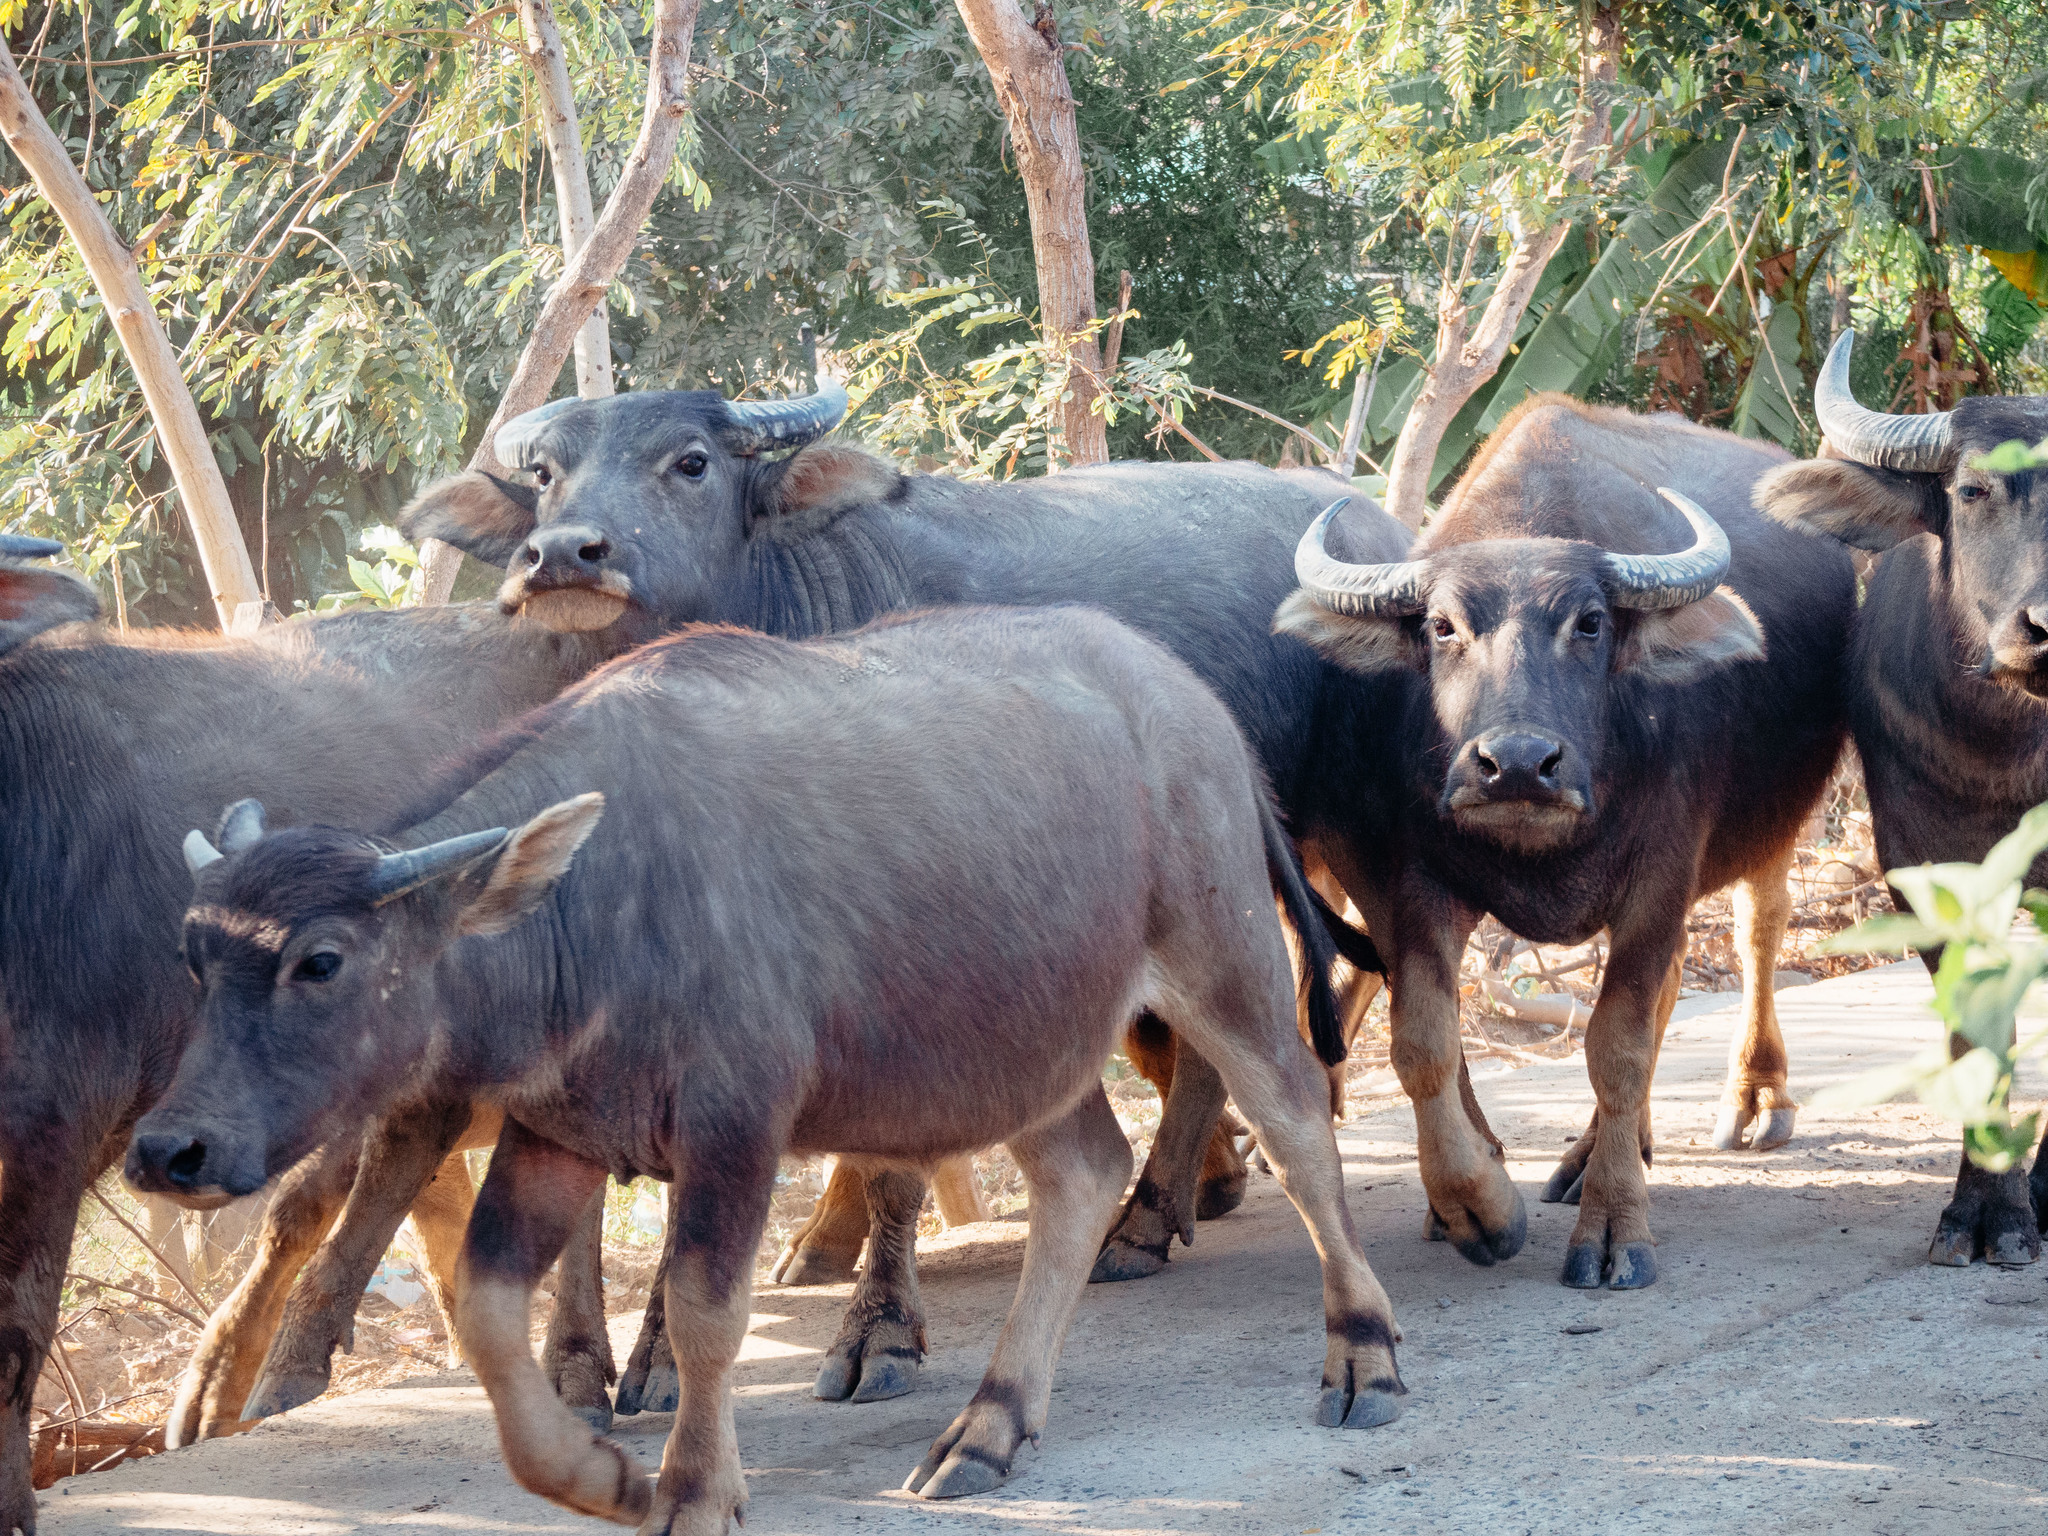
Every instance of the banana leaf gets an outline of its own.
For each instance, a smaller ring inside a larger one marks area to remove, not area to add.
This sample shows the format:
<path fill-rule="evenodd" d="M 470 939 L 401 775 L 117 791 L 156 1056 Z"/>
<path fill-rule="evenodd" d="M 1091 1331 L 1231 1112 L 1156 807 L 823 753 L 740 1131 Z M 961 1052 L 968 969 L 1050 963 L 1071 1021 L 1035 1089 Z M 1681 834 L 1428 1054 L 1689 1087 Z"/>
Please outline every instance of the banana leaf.
<path fill-rule="evenodd" d="M 1800 315 L 1792 304 L 1781 304 L 1774 309 L 1764 328 L 1763 339 L 1735 405 L 1732 426 L 1737 435 L 1768 438 L 1796 451 L 1801 444 L 1801 432 L 1798 411 L 1787 390 L 1805 394 L 1807 387 L 1799 369 L 1800 347 Z"/>

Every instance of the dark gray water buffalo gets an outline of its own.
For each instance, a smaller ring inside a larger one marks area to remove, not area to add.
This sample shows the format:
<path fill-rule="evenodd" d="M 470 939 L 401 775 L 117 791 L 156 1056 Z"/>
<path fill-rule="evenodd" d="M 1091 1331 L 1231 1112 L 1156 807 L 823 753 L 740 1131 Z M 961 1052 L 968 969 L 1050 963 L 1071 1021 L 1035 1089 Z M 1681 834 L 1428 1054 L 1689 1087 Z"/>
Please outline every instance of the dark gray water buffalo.
<path fill-rule="evenodd" d="M 1881 868 L 1982 858 L 2028 809 L 2048 799 L 2048 473 L 1999 474 L 1974 467 L 1972 459 L 2009 440 L 2035 443 L 2048 434 L 2048 399 L 1968 397 L 1950 413 L 1895 417 L 1858 406 L 1847 382 L 1852 334 L 1834 344 L 1815 394 L 1828 457 L 1776 469 L 1757 486 L 1758 506 L 1780 519 L 1886 555 L 1877 564 L 1855 625 L 1847 666 L 1852 731 L 1864 766 Z M 2048 1166 L 2037 1156 L 2030 1184 L 2022 1166 L 1995 1176 L 1963 1159 L 1953 1199 L 1942 1213 L 1929 1253 L 1934 1264 L 1967 1265 L 1978 1255 L 2000 1264 L 2026 1264 L 2039 1258 L 2041 1219 L 2048 1210 Z M 2030 871 L 2030 884 L 2048 884 L 2048 858 Z"/>
<path fill-rule="evenodd" d="M 118 639 L 99 628 L 92 590 L 65 573 L 0 559 L 0 1534 L 35 1528 L 27 1430 L 33 1392 L 49 1348 L 81 1197 L 118 1156 L 133 1122 L 170 1080 L 195 1012 L 197 993 L 173 941 L 190 892 L 189 874 L 160 848 L 168 833 L 214 817 L 224 796 L 263 793 L 282 821 L 387 815 L 447 750 L 556 693 L 609 654 L 602 636 L 566 636 L 477 607 L 330 617 L 245 640 L 143 632 Z M 326 1212 L 348 1192 L 343 1177 Z"/>
<path fill-rule="evenodd" d="M 909 1478 L 927 1498 L 989 1490 L 1046 1425 L 1055 1355 L 1132 1163 L 1099 1074 L 1136 1009 L 1151 1007 L 1219 1071 L 1310 1228 L 1324 1263 L 1327 1341 L 1320 1420 L 1370 1427 L 1398 1411 L 1393 1316 L 1350 1227 L 1323 1073 L 1296 1033 L 1294 972 L 1271 902 L 1275 885 L 1304 933 L 1319 926 L 1254 761 L 1227 711 L 1182 663 L 1098 612 L 1075 609 L 933 613 L 807 644 L 717 628 L 658 643 L 600 672 L 459 768 L 389 844 L 335 829 L 285 830 L 200 869 L 184 949 L 204 987 L 202 1030 L 167 1097 L 137 1125 L 125 1171 L 140 1186 L 194 1201 L 238 1193 L 389 1104 L 393 1086 L 424 1068 L 503 1098 L 508 1118 L 465 1241 L 457 1331 L 494 1403 L 507 1462 L 522 1484 L 570 1507 L 658 1531 L 722 1532 L 747 1503 L 728 1387 L 779 1157 L 832 1150 L 913 1165 L 1005 1140 L 1032 1186 L 1029 1249 L 1016 1301 L 982 1387 Z M 668 1331 L 685 1387 L 656 1483 L 570 1417 L 535 1369 L 527 1337 L 531 1290 L 606 1172 L 676 1181 L 667 1278 Z M 1316 1052 L 1342 1055 L 1324 978 Z"/>
<path fill-rule="evenodd" d="M 727 401 L 699 392 L 625 395 L 598 402 L 561 401 L 508 425 L 496 449 L 530 484 L 466 474 L 431 488 L 403 517 L 409 534 L 442 538 L 507 571 L 500 601 L 508 609 L 571 630 L 596 625 L 642 637 L 679 618 L 719 620 L 798 637 L 848 629 L 886 612 L 943 604 L 1087 602 L 1164 643 L 1220 694 L 1248 735 L 1307 854 L 1354 836 L 1344 796 L 1318 751 L 1323 736 L 1365 730 L 1375 687 L 1342 677 L 1293 640 L 1270 633 L 1271 611 L 1292 587 L 1291 552 L 1302 528 L 1343 483 L 1323 472 L 1278 473 L 1252 465 L 1119 464 L 999 487 L 903 474 L 857 451 L 820 445 L 776 461 L 759 455 L 784 440 L 751 424 L 736 430 Z M 868 1226 L 858 1162 L 846 1162 L 783 1274 L 811 1281 L 848 1277 Z M 1190 1237 L 1195 1210 L 1179 1210 L 1164 1192 L 1182 1181 L 1145 1174 L 1106 1249 L 1100 1274 L 1119 1278 L 1156 1271 L 1174 1234 Z M 1182 1136 L 1175 1116 L 1172 1155 L 1211 1156 L 1196 1199 L 1204 1214 L 1229 1208 L 1242 1195 L 1242 1160 L 1220 1158 L 1210 1126 Z M 1511 1186 L 1478 1218 L 1457 1224 L 1461 1245 L 1487 1262 L 1515 1251 L 1524 1226 Z M 1408 533 L 1377 509 L 1360 505 L 1345 532 L 1370 559 L 1405 552 Z M 809 401 L 788 402 L 785 432 L 803 431 L 807 410 L 835 418 L 845 396 L 828 386 Z M 635 1405 L 646 1381 L 636 1365 L 621 1385 L 621 1409 Z M 1142 1026 L 1137 1054 L 1164 1075 Z"/>
<path fill-rule="evenodd" d="M 1545 1192 L 1581 1205 L 1563 1272 L 1568 1286 L 1634 1288 L 1656 1278 L 1643 1167 L 1651 1153 L 1647 1090 L 1679 981 L 1686 914 L 1696 897 L 1738 880 L 1749 885 L 1741 937 L 1750 1015 L 1728 1088 L 1738 1113 L 1791 1111 L 1769 982 L 1788 913 L 1784 882 L 1795 836 L 1835 762 L 1844 731 L 1837 673 L 1855 597 L 1846 553 L 1796 536 L 1750 509 L 1749 489 L 1783 454 L 1672 418 L 1640 418 L 1551 396 L 1533 399 L 1501 425 L 1407 562 L 1369 565 L 1329 555 L 1320 521 L 1301 545 L 1301 587 L 1277 622 L 1352 671 L 1400 680 L 1402 695 L 1376 729 L 1351 742 L 1360 801 L 1377 796 L 1382 835 L 1360 840 L 1364 867 L 1339 871 L 1390 966 L 1395 1064 L 1411 1094 L 1449 1083 L 1458 1065 L 1458 960 L 1470 930 L 1486 912 L 1537 942 L 1578 943 L 1606 928 L 1612 952 L 1586 1041 L 1597 1115 Z M 1443 1113 L 1444 1133 L 1421 1147 L 1434 1205 L 1438 1182 L 1505 1177 L 1457 1114 Z"/>

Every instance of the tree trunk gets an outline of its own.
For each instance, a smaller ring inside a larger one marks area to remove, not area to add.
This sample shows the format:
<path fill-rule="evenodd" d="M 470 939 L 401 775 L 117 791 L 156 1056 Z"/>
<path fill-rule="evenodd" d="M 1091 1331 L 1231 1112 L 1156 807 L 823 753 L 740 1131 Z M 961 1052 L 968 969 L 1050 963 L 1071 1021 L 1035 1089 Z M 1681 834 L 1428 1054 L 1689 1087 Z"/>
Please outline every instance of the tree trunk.
<path fill-rule="evenodd" d="M 577 337 L 629 257 L 653 203 L 667 177 L 688 105 L 687 63 L 700 0 L 657 0 L 643 123 L 623 173 L 585 245 L 566 261 L 562 277 L 550 292 L 508 385 L 469 464 L 474 469 L 500 474 L 505 469 L 493 452 L 496 433 L 503 423 L 545 403 Z M 460 565 L 461 552 L 436 540 L 426 540 L 421 550 L 426 603 L 447 602 Z"/>
<path fill-rule="evenodd" d="M 529 61 L 540 97 L 542 124 L 553 171 L 565 266 L 589 242 L 595 218 L 572 86 L 568 75 L 561 38 L 549 0 L 520 0 L 519 11 Z M 600 305 L 577 335 L 574 345 L 578 396 L 601 399 L 615 393 L 606 307 Z"/>
<path fill-rule="evenodd" d="M 1520 237 L 1498 275 L 1493 294 L 1475 323 L 1465 294 L 1472 266 L 1486 229 L 1476 224 L 1461 258 L 1448 251 L 1440 294 L 1436 355 L 1389 458 L 1386 509 L 1412 528 L 1419 528 L 1427 509 L 1427 496 L 1442 437 L 1461 408 L 1499 368 L 1545 267 L 1569 231 L 1569 224 L 1559 221 Z M 1595 155 L 1612 140 L 1609 88 L 1616 76 L 1620 38 L 1617 8 L 1607 7 L 1594 11 L 1581 54 L 1580 119 L 1559 166 L 1567 177 L 1577 178 L 1591 168 Z"/>
<path fill-rule="evenodd" d="M 1065 460 L 1075 466 L 1107 461 L 1105 420 L 1091 408 L 1100 391 L 1102 359 L 1092 328 L 1097 318 L 1093 261 L 1086 219 L 1085 184 L 1074 102 L 1064 64 L 1064 51 L 1049 4 L 1041 3 L 1028 24 L 1014 0 L 956 0 L 969 34 L 988 69 L 1010 133 L 1026 195 L 1032 231 L 1042 330 L 1050 346 L 1070 366 L 1069 395 L 1059 410 Z"/>
<path fill-rule="evenodd" d="M 78 247 L 142 390 L 159 441 L 174 478 L 221 626 L 228 629 L 242 604 L 256 604 L 261 614 L 261 591 L 230 502 L 225 482 L 167 337 L 144 288 L 132 251 L 118 239 L 84 180 L 37 107 L 4 42 L 0 38 L 0 134 L 24 165 Z"/>

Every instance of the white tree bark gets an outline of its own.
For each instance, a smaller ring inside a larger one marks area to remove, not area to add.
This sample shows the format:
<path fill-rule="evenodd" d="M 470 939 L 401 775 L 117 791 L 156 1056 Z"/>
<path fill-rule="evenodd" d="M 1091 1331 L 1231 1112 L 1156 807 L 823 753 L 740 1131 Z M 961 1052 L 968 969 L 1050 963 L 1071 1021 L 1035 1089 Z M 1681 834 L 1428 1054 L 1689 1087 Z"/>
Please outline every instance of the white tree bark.
<path fill-rule="evenodd" d="M 230 502 L 225 482 L 167 337 L 144 288 L 132 251 L 119 240 L 64 147 L 42 116 L 4 43 L 0 38 L 0 134 L 22 162 L 78 248 L 142 390 L 160 444 L 175 481 L 222 628 L 229 628 L 241 604 L 261 602 L 261 591 Z"/>
<path fill-rule="evenodd" d="M 519 11 L 528 59 L 540 97 L 542 126 L 553 172 L 565 265 L 587 244 L 596 221 L 573 93 L 560 34 L 549 0 L 520 0 Z M 578 333 L 574 345 L 578 394 L 584 398 L 602 398 L 614 393 L 607 312 L 601 304 Z"/>
<path fill-rule="evenodd" d="M 506 421 L 544 404 L 577 336 L 625 264 L 669 170 L 688 107 L 687 63 L 700 0 L 656 0 L 646 99 L 641 128 L 623 173 L 588 241 L 565 265 L 564 274 L 549 294 L 509 384 L 490 421 L 469 467 L 493 473 L 504 470 L 493 449 L 497 430 Z M 426 603 L 447 602 L 460 564 L 460 552 L 434 539 L 422 545 Z"/>
<path fill-rule="evenodd" d="M 1493 294 L 1475 322 L 1465 292 L 1484 227 L 1474 228 L 1461 259 L 1448 252 L 1440 292 L 1436 355 L 1388 460 L 1387 510 L 1412 528 L 1419 528 L 1425 515 L 1430 480 L 1443 436 L 1457 413 L 1500 366 L 1543 271 L 1570 229 L 1568 223 L 1557 221 L 1520 237 L 1497 277 Z M 1559 167 L 1568 178 L 1583 175 L 1611 139 L 1609 88 L 1616 76 L 1620 40 L 1618 10 L 1610 6 L 1594 11 L 1582 53 L 1579 122 Z"/>
<path fill-rule="evenodd" d="M 1074 101 L 1064 65 L 1064 50 L 1048 2 L 1040 0 L 1033 21 L 1027 22 L 1015 0 L 955 0 L 969 34 L 988 69 L 1008 126 L 1026 196 L 1032 231 L 1042 331 L 1057 353 L 1070 361 L 1069 397 L 1060 410 L 1067 462 L 1079 466 L 1107 461 L 1106 422 L 1091 406 L 1100 391 L 1102 355 L 1090 329 L 1097 318 L 1092 250 L 1087 226 L 1085 184 Z"/>

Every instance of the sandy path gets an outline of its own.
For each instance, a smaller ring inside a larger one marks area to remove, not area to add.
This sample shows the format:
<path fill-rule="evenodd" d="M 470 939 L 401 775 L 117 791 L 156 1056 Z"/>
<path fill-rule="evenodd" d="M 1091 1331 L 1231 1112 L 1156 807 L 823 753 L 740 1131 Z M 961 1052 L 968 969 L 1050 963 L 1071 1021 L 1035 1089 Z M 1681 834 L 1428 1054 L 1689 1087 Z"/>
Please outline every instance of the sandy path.
<path fill-rule="evenodd" d="M 1405 1102 L 1377 1100 L 1340 1132 L 1359 1226 L 1405 1330 L 1406 1417 L 1372 1433 L 1321 1431 L 1307 1422 L 1321 1353 L 1316 1266 L 1305 1233 L 1270 1177 L 1151 1282 L 1089 1289 L 1066 1348 L 1045 1443 L 1002 1491 L 958 1504 L 927 1505 L 893 1490 L 974 1387 L 1013 1287 L 1022 1226 L 995 1222 L 930 1244 L 923 1270 L 933 1352 L 914 1395 L 864 1407 L 815 1403 L 807 1389 L 846 1289 L 764 1289 L 741 1378 L 738 1429 L 752 1489 L 747 1536 L 923 1532 L 1573 1532 L 1648 1530 L 1900 1533 L 2048 1529 L 2048 1398 L 2039 1387 L 2048 1338 L 2048 1271 L 1931 1270 L 1922 1255 L 1952 1175 L 1952 1137 L 1915 1106 L 1803 1120 L 1791 1146 L 1760 1158 L 1705 1148 L 1735 1010 L 1711 997 L 1682 1003 L 1658 1077 L 1652 1201 L 1662 1280 L 1638 1294 L 1568 1292 L 1555 1283 L 1573 1213 L 1533 1198 L 1592 1103 L 1580 1060 L 1482 1077 L 1479 1088 L 1533 1212 L 1527 1249 L 1507 1266 L 1483 1270 L 1420 1238 L 1424 1211 Z M 40 1497 L 45 1531 L 60 1536 L 120 1531 L 268 1532 L 331 1536 L 376 1530 L 563 1532 L 601 1529 L 517 1490 L 499 1465 L 487 1403 L 458 1373 L 317 1405 L 238 1437 L 60 1484 Z M 1913 1052 L 1932 1038 L 1925 974 L 1914 964 L 1780 993 L 1798 1092 Z M 622 1420 L 619 1438 L 653 1465 L 668 1418 Z"/>

